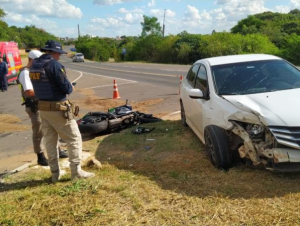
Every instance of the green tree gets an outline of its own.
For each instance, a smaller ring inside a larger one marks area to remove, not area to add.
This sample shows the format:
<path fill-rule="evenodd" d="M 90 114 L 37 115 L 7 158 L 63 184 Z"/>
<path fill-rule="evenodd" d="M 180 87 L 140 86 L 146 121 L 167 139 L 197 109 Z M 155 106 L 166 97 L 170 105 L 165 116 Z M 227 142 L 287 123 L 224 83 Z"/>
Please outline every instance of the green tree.
<path fill-rule="evenodd" d="M 173 47 L 178 39 L 179 39 L 179 36 L 175 36 L 171 35 L 169 36 L 165 36 L 165 38 L 161 40 L 158 44 L 157 49 L 155 53 L 156 55 L 153 56 L 153 60 L 154 62 L 165 63 L 172 63 L 176 62 L 176 53 L 174 48 Z"/>
<path fill-rule="evenodd" d="M 0 8 L 0 41 L 3 40 L 7 40 L 8 36 L 7 33 L 8 27 L 7 22 L 6 24 L 3 20 L 2 22 L 2 18 L 6 16 L 6 14 L 3 9 Z"/>
<path fill-rule="evenodd" d="M 300 35 L 300 21 L 290 21 L 292 22 L 288 22 L 284 24 L 283 24 L 282 28 L 282 32 L 284 32 L 288 34 L 297 33 L 295 34 Z"/>
<path fill-rule="evenodd" d="M 151 35 L 147 35 L 149 36 L 141 37 L 136 41 L 132 51 L 134 58 L 134 60 L 139 60 L 146 61 L 155 62 L 155 58 L 157 55 L 158 51 L 158 47 L 162 41 L 163 40 L 162 36 Z"/>
<path fill-rule="evenodd" d="M 144 22 L 141 22 L 142 28 L 142 32 L 141 34 L 143 37 L 147 35 L 162 35 L 161 28 L 162 30 L 160 23 L 159 23 L 157 18 L 155 17 L 150 17 L 143 15 Z"/>
<path fill-rule="evenodd" d="M 257 32 L 261 27 L 262 25 L 263 27 L 264 22 L 260 19 L 252 15 L 251 15 L 244 19 L 240 20 L 237 25 L 232 28 L 231 27 L 231 32 L 234 33 L 248 34 L 247 33 L 248 30 L 251 33 Z"/>
<path fill-rule="evenodd" d="M 48 40 L 56 40 L 58 41 L 56 37 L 54 35 L 47 33 L 44 29 L 38 28 L 33 25 L 29 26 L 25 26 L 19 33 L 19 37 L 20 36 L 24 47 L 27 48 L 35 48 L 44 46 L 45 42 Z"/>
<path fill-rule="evenodd" d="M 295 15 L 299 17 L 300 17 L 300 10 L 299 9 L 295 9 L 293 10 L 292 10 L 288 13 L 291 14 Z"/>
<path fill-rule="evenodd" d="M 203 55 L 201 51 L 199 51 L 199 47 L 203 44 L 203 40 L 202 35 L 194 34 L 189 34 L 188 32 L 184 31 L 179 34 L 178 33 L 178 38 L 173 47 L 174 50 L 176 54 L 176 59 L 174 59 L 174 62 L 177 63 L 187 64 L 192 63 L 199 59 L 203 58 Z"/>
<path fill-rule="evenodd" d="M 83 36 L 78 39 L 78 40 L 75 45 L 78 52 L 82 52 L 85 56 L 85 58 L 96 61 L 108 61 L 110 56 L 110 48 L 106 40 L 105 39 L 97 38 L 91 38 L 88 36 Z"/>
<path fill-rule="evenodd" d="M 1 19 L 6 16 L 6 14 L 3 9 L 0 8 L 0 19 Z"/>
<path fill-rule="evenodd" d="M 282 57 L 290 61 L 295 64 L 300 65 L 300 50 L 299 52 L 300 46 L 300 36 L 294 33 L 284 38 L 284 44 L 282 47 Z"/>
<path fill-rule="evenodd" d="M 272 43 L 270 41 L 266 36 L 259 34 L 250 34 L 245 36 L 240 34 L 235 34 L 224 32 L 220 32 L 222 33 L 217 33 L 213 35 L 209 35 L 203 36 L 204 42 L 200 47 L 198 51 L 202 53 L 204 57 L 212 57 L 217 56 L 230 55 L 250 53 L 257 53 L 278 54 L 278 48 Z"/>

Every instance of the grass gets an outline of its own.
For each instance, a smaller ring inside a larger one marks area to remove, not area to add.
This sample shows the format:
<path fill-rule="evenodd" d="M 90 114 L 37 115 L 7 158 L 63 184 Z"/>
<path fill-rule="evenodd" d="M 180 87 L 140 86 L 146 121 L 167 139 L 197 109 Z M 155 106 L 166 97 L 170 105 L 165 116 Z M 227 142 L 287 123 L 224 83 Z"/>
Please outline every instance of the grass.
<path fill-rule="evenodd" d="M 30 126 L 20 124 L 21 121 L 22 120 L 17 117 L 13 115 L 5 114 L 0 114 L 0 134 L 3 133 L 14 132 L 18 131 L 22 131 L 30 129 Z"/>
<path fill-rule="evenodd" d="M 17 174 L 5 178 L 5 182 L 0 184 L 0 225 L 149 225 L 300 225 L 300 181 L 299 174 L 277 174 L 264 170 L 251 169 L 244 166 L 240 166 L 233 168 L 227 172 L 216 170 L 211 164 L 205 155 L 202 146 L 190 129 L 182 127 L 179 121 L 167 121 L 145 126 L 149 127 L 156 126 L 152 132 L 138 135 L 131 133 L 131 128 L 108 136 L 98 137 L 92 140 L 84 142 L 84 150 L 95 151 L 95 155 L 103 165 L 102 169 L 88 168 L 95 173 L 97 177 L 87 180 L 69 181 L 70 175 L 65 175 L 61 183 L 53 184 L 49 183 L 50 171 L 42 169 L 28 169 Z"/>

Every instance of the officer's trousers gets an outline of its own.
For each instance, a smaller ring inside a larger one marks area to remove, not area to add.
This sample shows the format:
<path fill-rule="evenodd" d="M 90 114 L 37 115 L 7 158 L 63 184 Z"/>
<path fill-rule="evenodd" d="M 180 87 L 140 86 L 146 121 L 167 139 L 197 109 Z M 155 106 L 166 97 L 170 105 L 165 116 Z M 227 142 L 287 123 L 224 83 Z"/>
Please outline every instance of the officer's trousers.
<path fill-rule="evenodd" d="M 0 75 L 0 90 L 7 90 L 8 86 L 8 82 L 7 77 L 6 75 Z"/>
<path fill-rule="evenodd" d="M 52 173 L 56 173 L 59 172 L 58 158 L 58 151 L 57 147 L 58 143 L 58 136 L 64 140 L 67 144 L 67 150 L 68 150 L 70 166 L 75 165 L 79 165 L 81 161 L 82 155 L 82 140 L 80 132 L 77 123 L 74 119 L 70 120 L 65 119 L 61 111 L 44 111 L 40 110 L 40 116 L 42 120 L 42 129 L 44 136 L 44 144 L 47 151 L 48 158 L 48 162 Z"/>
<path fill-rule="evenodd" d="M 32 113 L 30 108 L 29 107 L 25 107 L 27 108 L 25 109 L 29 116 L 31 120 L 32 128 L 32 133 L 33 131 L 32 137 L 33 145 L 35 154 L 39 154 L 43 152 L 42 149 L 42 141 L 43 135 L 42 131 L 41 120 L 40 115 L 38 110 L 36 113 Z"/>

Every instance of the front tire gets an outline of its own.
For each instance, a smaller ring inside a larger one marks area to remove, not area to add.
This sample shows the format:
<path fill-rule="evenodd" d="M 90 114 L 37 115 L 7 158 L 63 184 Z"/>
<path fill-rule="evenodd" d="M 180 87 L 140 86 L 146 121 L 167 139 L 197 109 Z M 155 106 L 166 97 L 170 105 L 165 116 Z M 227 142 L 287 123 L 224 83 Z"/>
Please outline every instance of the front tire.
<path fill-rule="evenodd" d="M 188 125 L 186 122 L 186 118 L 184 109 L 182 101 L 180 101 L 181 115 L 181 122 L 183 126 L 187 127 Z"/>
<path fill-rule="evenodd" d="M 232 155 L 230 150 L 229 147 L 228 139 L 224 129 L 214 125 L 211 125 L 206 127 L 204 133 L 206 151 L 211 161 L 216 168 L 221 169 L 228 170 L 232 165 Z"/>

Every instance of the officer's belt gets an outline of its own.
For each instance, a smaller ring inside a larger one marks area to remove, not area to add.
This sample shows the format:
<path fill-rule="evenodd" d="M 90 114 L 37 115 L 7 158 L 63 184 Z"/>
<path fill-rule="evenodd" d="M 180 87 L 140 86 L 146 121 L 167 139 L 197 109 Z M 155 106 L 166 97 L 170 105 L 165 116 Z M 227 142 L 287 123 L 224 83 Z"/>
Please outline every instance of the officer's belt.
<path fill-rule="evenodd" d="M 68 101 L 70 100 L 65 100 L 67 101 L 61 101 L 57 102 L 51 101 L 38 101 L 38 109 L 44 111 L 66 111 L 68 109 L 66 105 L 71 103 Z"/>

